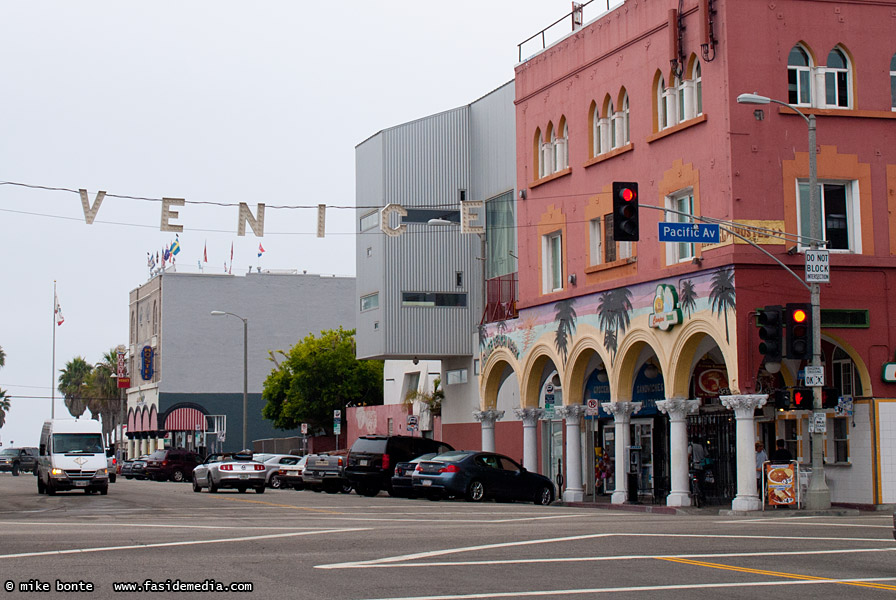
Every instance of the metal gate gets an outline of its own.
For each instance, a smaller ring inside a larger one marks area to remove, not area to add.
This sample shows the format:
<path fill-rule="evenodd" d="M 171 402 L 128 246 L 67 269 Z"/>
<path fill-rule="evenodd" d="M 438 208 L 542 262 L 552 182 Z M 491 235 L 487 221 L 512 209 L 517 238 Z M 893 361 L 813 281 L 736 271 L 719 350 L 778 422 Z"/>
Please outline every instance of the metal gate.
<path fill-rule="evenodd" d="M 688 441 L 698 440 L 703 444 L 708 456 L 712 461 L 711 469 L 713 482 L 704 484 L 704 490 L 708 504 L 723 504 L 730 503 L 736 495 L 737 476 L 736 471 L 736 440 L 734 415 L 729 413 L 705 414 L 689 415 L 687 421 Z"/>

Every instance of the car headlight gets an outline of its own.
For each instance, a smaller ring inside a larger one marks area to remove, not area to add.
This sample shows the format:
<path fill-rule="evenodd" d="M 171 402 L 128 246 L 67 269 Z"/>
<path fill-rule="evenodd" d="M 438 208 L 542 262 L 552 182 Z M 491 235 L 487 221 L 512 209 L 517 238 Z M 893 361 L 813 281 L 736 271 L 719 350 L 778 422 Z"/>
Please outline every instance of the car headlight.
<path fill-rule="evenodd" d="M 65 476 L 65 472 L 61 469 L 57 468 L 53 468 L 50 472 L 50 476 L 57 477 L 61 477 Z"/>
<path fill-rule="evenodd" d="M 102 468 L 104 469 L 99 469 L 96 471 L 96 475 L 107 475 L 108 473 L 108 469 L 106 468 Z"/>

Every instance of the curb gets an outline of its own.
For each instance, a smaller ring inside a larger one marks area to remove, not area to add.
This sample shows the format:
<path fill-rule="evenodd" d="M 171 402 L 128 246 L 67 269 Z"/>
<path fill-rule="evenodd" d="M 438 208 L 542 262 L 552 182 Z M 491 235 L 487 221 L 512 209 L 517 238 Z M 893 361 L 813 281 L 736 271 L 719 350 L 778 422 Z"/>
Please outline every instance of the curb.
<path fill-rule="evenodd" d="M 621 511 L 673 515 L 697 516 L 702 515 L 713 516 L 783 518 L 824 516 L 829 517 L 855 517 L 860 515 L 862 511 L 854 508 L 845 508 L 836 507 L 825 510 L 802 510 L 798 509 L 778 510 L 763 510 L 748 511 L 709 507 L 705 508 L 685 507 L 673 507 L 661 505 L 637 504 L 617 504 L 603 503 L 569 502 L 560 501 L 554 504 L 558 506 Z"/>

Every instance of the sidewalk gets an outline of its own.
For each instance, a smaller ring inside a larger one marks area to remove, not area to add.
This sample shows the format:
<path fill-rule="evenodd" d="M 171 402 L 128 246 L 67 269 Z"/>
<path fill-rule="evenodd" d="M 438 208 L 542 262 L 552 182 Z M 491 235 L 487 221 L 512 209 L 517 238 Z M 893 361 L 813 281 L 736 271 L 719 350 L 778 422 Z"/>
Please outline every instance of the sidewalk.
<path fill-rule="evenodd" d="M 834 506 L 826 510 L 784 509 L 777 509 L 767 506 L 766 510 L 746 511 L 733 511 L 730 504 L 704 506 L 700 508 L 692 507 L 671 507 L 663 504 L 639 503 L 614 504 L 610 503 L 610 496 L 598 496 L 596 501 L 589 498 L 582 502 L 570 502 L 558 501 L 557 505 L 571 507 L 639 512 L 670 515 L 755 517 L 778 518 L 817 516 L 852 517 L 857 516 L 864 511 L 857 507 L 848 507 Z M 883 506 L 877 507 L 867 507 L 867 511 L 892 511 L 892 506 Z"/>

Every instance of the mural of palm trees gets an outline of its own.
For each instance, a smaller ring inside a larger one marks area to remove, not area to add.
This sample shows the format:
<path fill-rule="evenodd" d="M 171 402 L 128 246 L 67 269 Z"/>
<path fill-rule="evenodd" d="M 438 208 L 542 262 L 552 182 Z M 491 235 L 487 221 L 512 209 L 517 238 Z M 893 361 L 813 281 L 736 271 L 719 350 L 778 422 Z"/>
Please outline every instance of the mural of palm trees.
<path fill-rule="evenodd" d="M 92 369 L 83 357 L 76 357 L 66 363 L 65 367 L 61 369 L 57 388 L 64 397 L 66 406 L 73 417 L 80 417 L 87 408 L 87 402 L 89 398 L 88 382 Z"/>
<path fill-rule="evenodd" d="M 686 280 L 681 282 L 679 297 L 679 302 L 682 309 L 690 316 L 696 307 L 697 294 L 692 280 Z"/>
<path fill-rule="evenodd" d="M 611 353 L 612 359 L 614 359 L 618 348 L 618 341 L 630 325 L 633 308 L 631 300 L 632 292 L 627 288 L 617 288 L 606 293 L 600 298 L 598 309 L 599 325 L 605 333 L 604 345 Z"/>
<path fill-rule="evenodd" d="M 484 352 L 486 346 L 488 335 L 487 327 L 484 323 L 480 323 L 477 328 L 478 334 L 480 354 Z"/>
<path fill-rule="evenodd" d="M 569 349 L 568 345 L 570 340 L 574 334 L 576 329 L 576 313 L 574 307 L 574 299 L 559 301 L 555 306 L 555 316 L 558 322 L 558 325 L 555 337 L 555 346 L 561 357 L 562 363 L 566 363 Z"/>
<path fill-rule="evenodd" d="M 734 277 L 734 270 L 730 268 L 718 271 L 712 276 L 710 296 L 712 312 L 724 317 L 725 322 L 726 342 L 729 342 L 729 331 L 727 314 L 729 310 L 734 310 L 736 306 L 735 298 Z"/>

